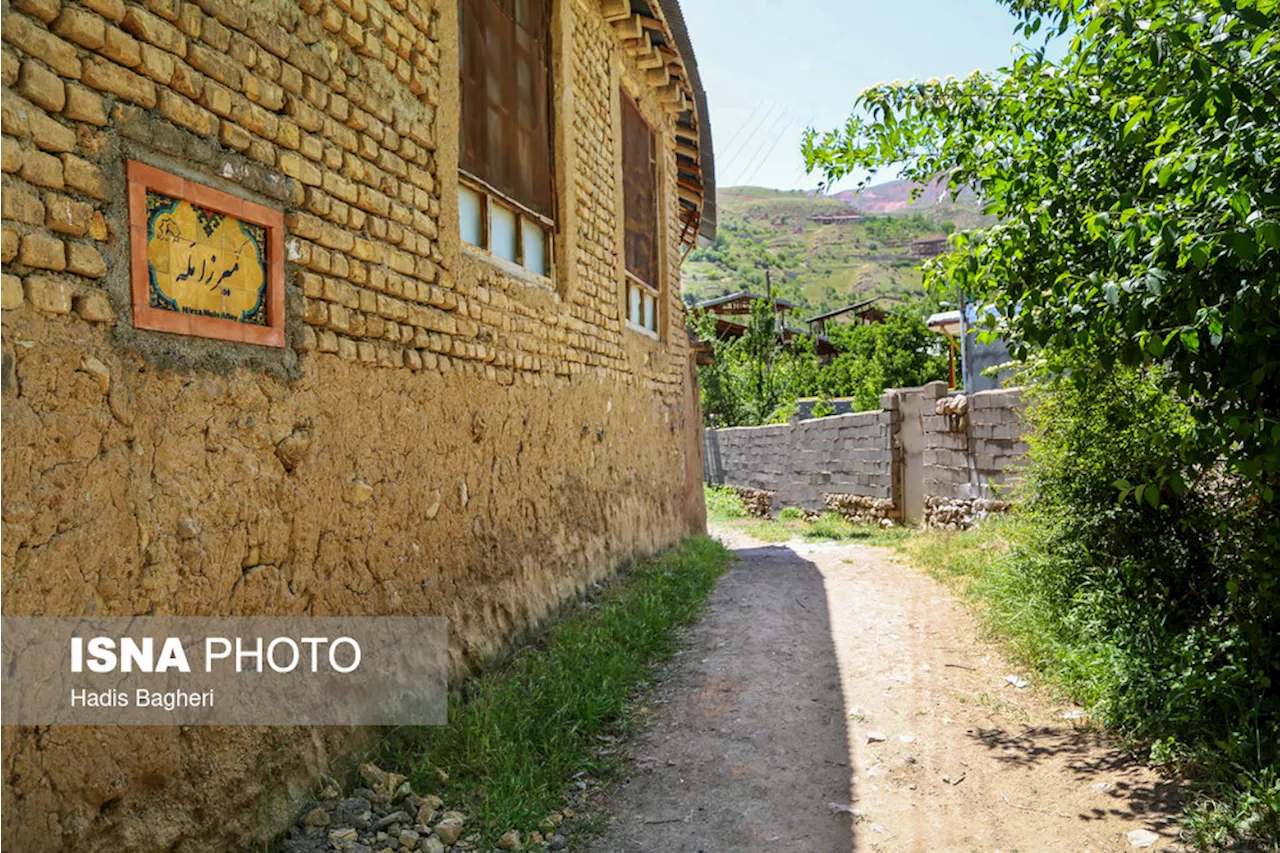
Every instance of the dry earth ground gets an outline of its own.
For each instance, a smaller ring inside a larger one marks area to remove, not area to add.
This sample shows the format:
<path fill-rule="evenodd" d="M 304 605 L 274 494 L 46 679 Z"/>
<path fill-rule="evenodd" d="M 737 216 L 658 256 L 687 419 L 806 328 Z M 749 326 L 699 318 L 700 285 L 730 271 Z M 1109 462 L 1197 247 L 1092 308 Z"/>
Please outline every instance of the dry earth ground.
<path fill-rule="evenodd" d="M 590 848 L 598 853 L 786 850 L 837 853 L 856 851 L 1118 851 L 1131 849 L 1129 832 L 1155 833 L 1150 850 L 1177 851 L 1177 791 L 1034 684 L 1020 688 L 1005 679 L 1020 674 L 991 641 L 980 638 L 976 620 L 947 590 L 885 549 L 858 545 L 760 543 L 738 530 L 714 530 L 740 557 L 721 581 L 683 651 L 665 671 L 650 703 L 652 718 L 632 744 L 629 774 L 600 804 L 609 819 Z"/>

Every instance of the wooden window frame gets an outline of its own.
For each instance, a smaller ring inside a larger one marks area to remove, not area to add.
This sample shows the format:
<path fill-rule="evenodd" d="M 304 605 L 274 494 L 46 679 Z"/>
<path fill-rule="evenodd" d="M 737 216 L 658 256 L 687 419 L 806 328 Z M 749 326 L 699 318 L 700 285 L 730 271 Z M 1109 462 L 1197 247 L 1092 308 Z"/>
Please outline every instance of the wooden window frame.
<path fill-rule="evenodd" d="M 126 160 L 126 172 L 129 214 L 131 304 L 135 328 L 281 348 L 285 346 L 284 251 L 284 224 L 282 212 L 209 187 L 137 161 Z M 261 226 L 266 230 L 267 325 L 258 325 L 150 307 L 150 266 L 148 255 L 146 194 L 148 189 Z"/>
<path fill-rule="evenodd" d="M 625 325 L 632 330 L 656 339 L 661 339 L 662 319 L 662 296 L 664 280 L 661 215 L 662 211 L 661 166 L 659 154 L 661 137 L 657 129 L 646 117 L 640 107 L 639 100 L 628 93 L 625 87 L 619 87 L 620 111 L 622 118 L 620 153 L 622 159 L 623 189 L 623 254 L 622 263 L 624 283 L 623 292 Z M 626 247 L 626 237 L 629 225 L 626 209 L 628 195 L 626 179 L 626 120 L 625 111 L 630 108 L 649 134 L 650 146 L 653 207 L 652 264 L 653 282 L 647 282 L 629 268 Z M 632 319 L 630 292 L 634 286 L 642 293 L 640 323 Z M 643 324 L 644 294 L 653 299 L 653 329 Z"/>
<path fill-rule="evenodd" d="M 553 280 L 555 267 L 554 246 L 555 222 L 531 210 L 502 194 L 474 176 L 459 170 L 459 190 L 468 189 L 478 194 L 482 200 L 480 215 L 480 232 L 481 242 L 477 244 L 462 240 L 464 244 L 480 249 L 497 261 L 517 264 L 524 273 L 549 280 Z M 516 223 L 516 260 L 510 261 L 493 253 L 490 246 L 490 209 L 495 203 L 514 211 Z M 544 241 L 544 261 L 545 273 L 540 273 L 525 266 L 525 251 L 522 226 L 525 221 L 533 222 L 542 230 Z"/>

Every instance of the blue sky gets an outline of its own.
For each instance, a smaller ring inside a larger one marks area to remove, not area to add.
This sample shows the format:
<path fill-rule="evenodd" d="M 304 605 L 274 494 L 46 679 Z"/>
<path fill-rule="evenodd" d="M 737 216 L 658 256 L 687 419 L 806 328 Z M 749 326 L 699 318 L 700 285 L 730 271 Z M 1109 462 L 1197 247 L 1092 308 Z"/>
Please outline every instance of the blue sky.
<path fill-rule="evenodd" d="M 786 189 L 814 187 L 817 178 L 804 175 L 799 146 L 802 131 L 809 123 L 824 131 L 843 123 L 858 92 L 873 83 L 898 79 L 963 76 L 976 69 L 992 70 L 1008 63 L 1015 40 L 1011 15 L 993 0 L 725 0 L 685 0 L 681 3 L 709 103 L 715 145 L 717 181 L 721 187 L 744 183 Z"/>

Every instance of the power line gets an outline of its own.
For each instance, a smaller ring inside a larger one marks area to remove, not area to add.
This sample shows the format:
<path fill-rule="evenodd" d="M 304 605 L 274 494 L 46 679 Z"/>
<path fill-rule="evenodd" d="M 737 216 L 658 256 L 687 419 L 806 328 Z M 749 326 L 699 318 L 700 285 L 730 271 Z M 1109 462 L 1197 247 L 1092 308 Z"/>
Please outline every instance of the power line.
<path fill-rule="evenodd" d="M 770 105 L 768 109 L 760 118 L 748 136 L 741 142 L 736 150 L 730 154 L 724 167 L 726 175 L 731 172 L 734 164 L 738 163 L 745 152 L 752 149 L 761 129 L 769 122 L 773 121 L 776 117 L 775 108 L 785 113 L 785 107 L 776 103 Z"/>
<path fill-rule="evenodd" d="M 782 139 L 781 133 L 791 118 L 785 110 L 778 121 L 773 124 L 761 144 L 743 170 L 743 174 L 751 172 L 747 180 L 749 184 L 750 177 L 754 177 L 755 172 L 751 170 L 763 161 L 760 156 L 763 151 L 765 160 L 775 150 L 778 143 Z M 769 140 L 773 136 L 773 141 L 770 146 Z"/>
<path fill-rule="evenodd" d="M 726 157 L 736 141 L 741 137 L 742 133 L 755 117 L 758 110 L 766 103 L 763 98 L 758 101 L 756 105 L 749 114 L 747 118 L 738 128 L 721 150 L 722 154 Z M 720 157 L 716 159 L 724 159 Z"/>

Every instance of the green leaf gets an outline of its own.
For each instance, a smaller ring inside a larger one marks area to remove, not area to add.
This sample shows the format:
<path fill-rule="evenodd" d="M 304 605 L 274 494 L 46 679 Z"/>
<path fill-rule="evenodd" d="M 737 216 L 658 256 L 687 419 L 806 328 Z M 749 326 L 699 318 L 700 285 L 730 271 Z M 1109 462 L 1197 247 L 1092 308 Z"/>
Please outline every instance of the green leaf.
<path fill-rule="evenodd" d="M 1180 334 L 1180 338 L 1182 345 L 1193 352 L 1198 352 L 1200 344 L 1198 333 L 1193 329 L 1183 329 Z"/>

